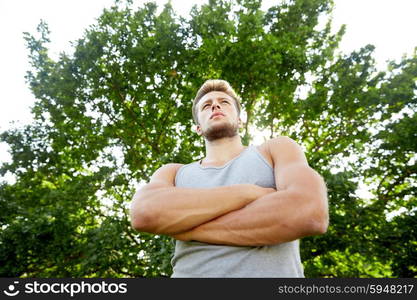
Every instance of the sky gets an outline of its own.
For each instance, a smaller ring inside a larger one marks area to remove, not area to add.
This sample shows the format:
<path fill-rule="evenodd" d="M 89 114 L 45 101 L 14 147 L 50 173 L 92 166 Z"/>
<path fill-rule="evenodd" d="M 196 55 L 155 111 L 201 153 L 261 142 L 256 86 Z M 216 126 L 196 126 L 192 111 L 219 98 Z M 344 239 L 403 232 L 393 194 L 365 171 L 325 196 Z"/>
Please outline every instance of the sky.
<path fill-rule="evenodd" d="M 63 51 L 70 53 L 72 48 L 70 42 L 82 37 L 84 30 L 95 21 L 105 7 L 110 7 L 114 0 L 0 0 L 0 35 L 1 39 L 0 56 L 0 132 L 18 126 L 32 122 L 30 108 L 35 100 L 29 89 L 24 77 L 30 67 L 27 58 L 28 54 L 23 37 L 23 32 L 35 33 L 37 25 L 41 19 L 47 23 L 51 32 L 49 46 L 52 57 L 57 57 L 59 53 Z M 367 44 L 372 44 L 376 46 L 375 57 L 378 68 L 383 69 L 387 60 L 398 60 L 405 54 L 411 54 L 417 45 L 417 19 L 415 15 L 417 8 L 417 0 L 335 0 L 335 9 L 333 15 L 333 26 L 335 30 L 343 24 L 347 26 L 346 33 L 342 41 L 340 49 L 343 53 L 348 53 Z M 174 10 L 179 14 L 187 16 L 193 4 L 207 3 L 209 1 L 199 1 L 171 0 Z M 5 143 L 0 143 L 0 162 L 10 161 L 10 156 L 7 151 L 8 147 Z M 264 9 L 280 1 L 264 0 Z M 167 1 L 157 0 L 159 7 Z M 134 1 L 140 3 L 145 1 Z"/>

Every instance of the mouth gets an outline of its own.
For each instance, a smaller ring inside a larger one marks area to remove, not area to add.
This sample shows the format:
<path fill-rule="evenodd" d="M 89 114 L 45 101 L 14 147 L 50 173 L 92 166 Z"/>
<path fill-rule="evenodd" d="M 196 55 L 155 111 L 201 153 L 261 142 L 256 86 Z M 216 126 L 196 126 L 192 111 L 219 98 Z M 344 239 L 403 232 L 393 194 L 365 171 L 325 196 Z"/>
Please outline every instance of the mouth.
<path fill-rule="evenodd" d="M 224 114 L 222 113 L 219 112 L 215 113 L 209 118 L 212 119 L 219 116 L 224 116 Z"/>

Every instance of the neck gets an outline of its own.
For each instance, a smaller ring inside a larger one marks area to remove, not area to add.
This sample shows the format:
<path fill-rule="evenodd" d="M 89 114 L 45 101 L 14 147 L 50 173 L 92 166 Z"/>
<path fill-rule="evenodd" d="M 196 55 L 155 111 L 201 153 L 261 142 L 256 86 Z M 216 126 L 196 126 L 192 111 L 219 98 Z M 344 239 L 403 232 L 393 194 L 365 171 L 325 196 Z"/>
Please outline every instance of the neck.
<path fill-rule="evenodd" d="M 239 135 L 235 135 L 237 136 L 224 138 L 212 141 L 205 141 L 206 147 L 206 156 L 203 160 L 207 163 L 226 162 L 232 159 L 241 153 L 246 147 L 242 145 L 241 139 Z"/>

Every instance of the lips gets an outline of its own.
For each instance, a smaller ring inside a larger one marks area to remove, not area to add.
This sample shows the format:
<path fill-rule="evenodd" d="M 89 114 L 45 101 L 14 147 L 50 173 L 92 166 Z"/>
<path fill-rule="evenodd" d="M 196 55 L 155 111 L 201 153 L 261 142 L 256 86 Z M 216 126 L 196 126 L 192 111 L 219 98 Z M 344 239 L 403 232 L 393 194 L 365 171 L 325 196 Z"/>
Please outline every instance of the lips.
<path fill-rule="evenodd" d="M 211 119 L 217 116 L 224 116 L 224 114 L 220 112 L 217 112 L 213 114 L 212 115 L 210 118 Z"/>

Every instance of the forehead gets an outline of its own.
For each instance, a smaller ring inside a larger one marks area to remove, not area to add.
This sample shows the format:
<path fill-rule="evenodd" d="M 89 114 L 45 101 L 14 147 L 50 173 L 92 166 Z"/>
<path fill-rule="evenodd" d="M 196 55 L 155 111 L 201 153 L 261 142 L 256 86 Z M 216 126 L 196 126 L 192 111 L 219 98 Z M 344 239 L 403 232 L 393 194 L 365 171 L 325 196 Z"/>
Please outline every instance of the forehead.
<path fill-rule="evenodd" d="M 215 99 L 221 98 L 225 98 L 231 100 L 233 100 L 233 98 L 227 94 L 223 92 L 219 91 L 213 91 L 206 94 L 200 99 L 199 104 L 206 102 L 204 101 L 209 101 Z"/>

